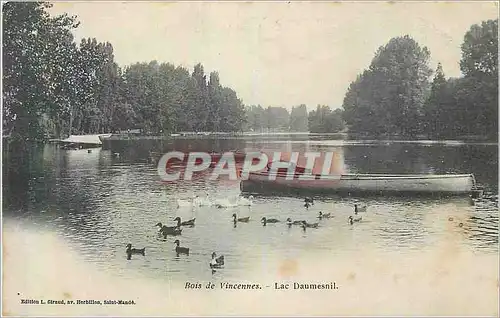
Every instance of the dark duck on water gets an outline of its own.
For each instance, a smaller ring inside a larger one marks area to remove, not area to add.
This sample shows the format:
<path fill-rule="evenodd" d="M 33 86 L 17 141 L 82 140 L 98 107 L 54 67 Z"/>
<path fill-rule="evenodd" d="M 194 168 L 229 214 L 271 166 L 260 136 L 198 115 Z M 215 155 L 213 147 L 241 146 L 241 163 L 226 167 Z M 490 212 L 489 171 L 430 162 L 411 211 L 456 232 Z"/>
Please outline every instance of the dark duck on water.
<path fill-rule="evenodd" d="M 292 219 L 291 218 L 287 218 L 286 223 L 286 224 L 290 226 L 293 225 L 301 225 L 306 221 L 300 220 L 292 221 Z"/>
<path fill-rule="evenodd" d="M 324 213 L 321 211 L 320 210 L 318 218 L 321 219 L 326 218 L 324 219 L 328 218 L 331 218 L 331 213 Z"/>
<path fill-rule="evenodd" d="M 224 256 L 222 255 L 218 257 L 217 256 L 215 252 L 213 252 L 212 255 L 212 259 L 210 263 L 210 268 L 214 269 L 215 268 L 222 268 L 224 265 Z"/>
<path fill-rule="evenodd" d="M 184 226 L 194 226 L 196 218 L 194 218 L 190 220 L 182 222 L 180 217 L 177 217 L 173 220 L 176 221 L 177 221 L 177 227 Z"/>
<path fill-rule="evenodd" d="M 175 250 L 177 254 L 184 254 L 189 255 L 189 248 L 184 247 L 180 247 L 180 242 L 179 240 L 175 240 L 174 243 L 176 246 Z"/>
<path fill-rule="evenodd" d="M 303 227 L 305 226 L 307 228 L 318 228 L 319 224 L 320 223 L 309 223 L 305 221 L 302 221 L 302 225 Z"/>
<path fill-rule="evenodd" d="M 128 243 L 126 247 L 127 247 L 126 252 L 129 255 L 135 254 L 139 254 L 145 256 L 145 248 L 140 249 L 132 248 L 132 244 Z"/>
<path fill-rule="evenodd" d="M 165 238 L 168 235 L 181 235 L 182 229 L 178 226 L 168 227 L 159 222 L 159 223 L 156 224 L 157 227 L 159 227 L 159 232 L 164 235 Z"/>
<path fill-rule="evenodd" d="M 362 219 L 362 217 L 359 217 L 353 218 L 353 216 L 349 216 L 348 220 L 351 225 L 355 223 L 353 222 L 360 222 Z"/>
<path fill-rule="evenodd" d="M 235 212 L 232 216 L 233 217 L 233 221 L 234 223 L 239 222 L 249 222 L 250 217 L 249 216 L 247 217 L 237 218 L 237 216 Z"/>
<path fill-rule="evenodd" d="M 367 208 L 367 206 L 366 205 L 361 207 L 359 206 L 357 205 L 359 204 L 355 204 L 354 207 L 354 211 L 355 213 L 362 212 L 366 212 Z"/>
<path fill-rule="evenodd" d="M 265 217 L 262 217 L 261 221 L 265 227 L 267 223 L 276 223 L 280 222 L 280 220 L 272 218 L 269 219 Z"/>

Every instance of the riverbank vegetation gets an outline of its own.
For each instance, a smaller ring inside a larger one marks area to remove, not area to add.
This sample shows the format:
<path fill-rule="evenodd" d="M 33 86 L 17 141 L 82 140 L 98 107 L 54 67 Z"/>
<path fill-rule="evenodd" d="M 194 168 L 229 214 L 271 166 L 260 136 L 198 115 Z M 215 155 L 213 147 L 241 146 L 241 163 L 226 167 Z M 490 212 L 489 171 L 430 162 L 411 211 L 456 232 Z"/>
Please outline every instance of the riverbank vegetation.
<path fill-rule="evenodd" d="M 246 106 L 233 89 L 224 85 L 217 72 L 206 73 L 201 63 L 190 70 L 182 66 L 156 61 L 120 66 L 115 62 L 112 43 L 87 38 L 75 43 L 72 33 L 79 24 L 77 17 L 48 15 L 50 4 L 35 2 L 7 2 L 3 8 L 3 134 L 20 141 L 42 141 L 74 134 L 106 133 L 138 129 L 145 134 L 159 135 L 185 131 L 253 132 L 280 131 L 327 133 L 345 131 L 373 136 L 380 135 L 398 135 L 410 138 L 423 135 L 432 138 L 459 138 L 464 135 L 476 135 L 497 140 L 498 130 L 497 20 L 475 25 L 465 34 L 460 65 L 464 77 L 447 79 L 440 64 L 435 73 L 429 66 L 431 52 L 408 36 L 394 38 L 377 51 L 370 66 L 349 86 L 342 105 L 331 108 L 325 105 L 317 105 L 316 109 L 308 112 L 306 105 L 296 105 L 291 108 L 255 105 Z"/>
<path fill-rule="evenodd" d="M 429 66 L 430 52 L 426 47 L 422 47 L 409 36 L 393 38 L 384 46 L 379 48 L 371 64 L 350 86 L 343 102 L 344 118 L 351 132 L 359 132 L 373 135 L 382 134 L 395 134 L 411 138 L 420 134 L 436 139 L 451 138 L 460 138 L 464 136 L 479 136 L 498 140 L 498 20 L 489 20 L 477 25 L 473 25 L 464 37 L 460 67 L 464 77 L 447 79 L 443 73 L 442 64 L 438 64 L 433 81 L 429 81 L 432 71 Z"/>

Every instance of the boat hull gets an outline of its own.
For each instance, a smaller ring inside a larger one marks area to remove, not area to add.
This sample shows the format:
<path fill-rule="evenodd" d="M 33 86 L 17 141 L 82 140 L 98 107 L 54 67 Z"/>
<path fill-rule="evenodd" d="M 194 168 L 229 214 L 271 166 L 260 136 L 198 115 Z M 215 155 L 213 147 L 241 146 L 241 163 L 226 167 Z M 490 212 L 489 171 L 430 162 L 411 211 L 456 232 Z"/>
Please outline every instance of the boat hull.
<path fill-rule="evenodd" d="M 455 195 L 470 194 L 475 186 L 474 176 L 472 174 L 454 175 L 384 175 L 368 174 L 332 176 L 322 179 L 316 176 L 316 179 L 301 180 L 296 176 L 291 180 L 287 180 L 285 176 L 276 176 L 275 180 L 272 180 L 267 173 L 250 173 L 248 180 L 242 180 L 241 185 L 243 191 L 255 191 L 272 189 L 281 190 L 297 190 L 309 192 L 328 193 L 368 193 L 375 194 L 398 193 L 421 194 L 446 194 Z"/>

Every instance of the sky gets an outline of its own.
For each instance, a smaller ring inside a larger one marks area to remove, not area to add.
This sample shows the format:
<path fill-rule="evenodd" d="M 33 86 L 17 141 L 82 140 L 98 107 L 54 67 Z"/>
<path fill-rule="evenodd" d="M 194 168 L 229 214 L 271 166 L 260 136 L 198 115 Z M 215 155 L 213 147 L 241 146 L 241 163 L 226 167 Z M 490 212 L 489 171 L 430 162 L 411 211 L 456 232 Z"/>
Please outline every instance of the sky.
<path fill-rule="evenodd" d="M 108 41 L 113 45 L 116 62 L 121 66 L 154 60 L 182 65 L 190 69 L 197 63 L 202 63 L 207 74 L 212 71 L 219 72 L 221 84 L 233 88 L 246 105 L 281 106 L 289 108 L 305 103 L 311 110 L 319 104 L 340 108 L 348 86 L 370 63 L 377 49 L 394 37 L 408 34 L 431 52 L 430 67 L 435 68 L 441 61 L 446 77 L 457 77 L 461 75 L 459 67 L 463 37 L 471 25 L 485 20 L 498 18 L 498 4 L 494 2 L 325 2 L 227 2 L 187 2 L 54 2 L 50 13 L 76 15 L 81 24 L 74 32 L 76 42 L 91 36 L 102 42 Z"/>

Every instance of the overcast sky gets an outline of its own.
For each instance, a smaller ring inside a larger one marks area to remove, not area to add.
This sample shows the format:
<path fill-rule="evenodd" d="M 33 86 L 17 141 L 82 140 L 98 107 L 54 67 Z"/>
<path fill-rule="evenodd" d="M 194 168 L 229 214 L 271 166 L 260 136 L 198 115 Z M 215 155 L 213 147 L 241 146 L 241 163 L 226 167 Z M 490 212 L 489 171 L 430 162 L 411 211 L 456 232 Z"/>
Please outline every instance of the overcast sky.
<path fill-rule="evenodd" d="M 54 3 L 53 13 L 67 13 L 78 16 L 81 24 L 74 34 L 78 43 L 82 37 L 95 37 L 99 41 L 109 41 L 114 47 L 116 62 L 122 66 L 136 62 L 156 60 L 192 68 L 198 61 L 204 65 L 206 73 L 214 70 L 219 72 L 222 84 L 233 88 L 246 105 L 255 104 L 290 107 L 304 103 L 311 109 L 318 104 L 326 104 L 334 108 L 341 107 L 345 93 L 351 81 L 369 65 L 377 48 L 387 43 L 392 37 L 410 34 L 421 46 L 427 46 L 431 53 L 431 65 L 433 69 L 440 61 L 447 77 L 460 77 L 459 62 L 461 55 L 460 47 L 465 33 L 471 25 L 489 19 L 496 19 L 498 10 L 496 2 L 424 3 L 409 2 L 396 4 L 381 2 L 372 3 L 298 2 L 220 2 L 216 3 L 186 2 L 171 3 L 149 2 Z"/>

